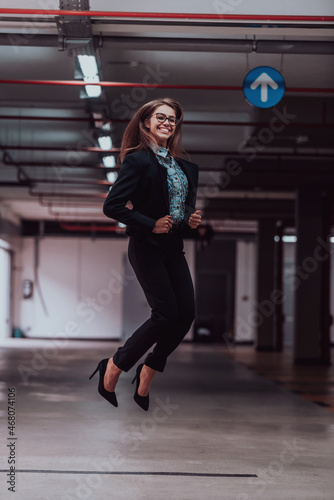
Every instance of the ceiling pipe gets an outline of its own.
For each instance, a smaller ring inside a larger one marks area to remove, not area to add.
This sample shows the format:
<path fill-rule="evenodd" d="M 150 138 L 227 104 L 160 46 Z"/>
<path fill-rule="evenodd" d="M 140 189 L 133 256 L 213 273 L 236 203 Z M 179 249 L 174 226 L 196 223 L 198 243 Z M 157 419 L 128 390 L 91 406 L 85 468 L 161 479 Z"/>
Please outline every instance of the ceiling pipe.
<path fill-rule="evenodd" d="M 40 184 L 67 184 L 99 186 L 110 186 L 114 184 L 106 180 L 99 180 L 67 179 L 60 179 L 56 178 L 52 179 L 38 178 L 32 178 L 28 176 L 22 179 L 19 175 L 18 181 L 20 185 L 21 183 Z"/>
<path fill-rule="evenodd" d="M 5 159 L 3 159 L 3 164 L 6 166 L 20 168 L 41 168 L 46 169 L 64 169 L 66 168 L 71 170 L 71 171 L 83 169 L 97 170 L 103 174 L 107 172 L 118 171 L 120 167 L 110 167 L 87 165 L 83 164 L 77 165 L 54 164 L 36 163 L 13 162 L 9 162 Z"/>
<path fill-rule="evenodd" d="M 112 87 L 131 88 L 135 87 L 152 88 L 156 89 L 157 88 L 182 89 L 189 90 L 215 90 L 238 91 L 242 90 L 242 86 L 223 86 L 201 85 L 180 85 L 158 84 L 123 82 L 100 82 L 96 83 L 89 83 L 89 85 L 98 85 L 102 87 Z M 8 84 L 31 85 L 40 85 L 63 86 L 76 86 L 80 87 L 88 84 L 82 80 L 25 80 L 5 79 L 1 79 L 0 84 Z"/>
<path fill-rule="evenodd" d="M 74 217 L 87 218 L 89 218 L 96 217 L 100 215 L 101 217 L 103 216 L 103 212 L 100 206 L 100 213 L 94 212 L 84 212 L 78 213 L 78 211 L 74 213 L 70 211 L 66 212 L 60 212 L 53 210 L 53 205 L 50 203 L 48 207 L 48 211 L 49 215 L 50 215 L 57 218 L 66 217 L 72 217 L 72 221 Z M 78 209 L 82 208 L 81 206 L 76 208 L 78 208 Z"/>
<path fill-rule="evenodd" d="M 255 151 L 251 150 L 258 156 L 271 157 L 282 157 L 286 158 L 290 157 L 321 158 L 333 158 L 334 153 L 316 153 L 312 151 L 308 153 L 295 151 L 291 152 L 277 152 Z M 214 156 L 223 155 L 236 156 L 240 157 L 249 155 L 249 151 L 246 151 L 247 146 L 245 146 L 245 152 L 243 153 L 237 150 L 205 151 L 207 150 L 188 150 L 187 153 L 195 155 L 201 155 Z M 69 152 L 68 148 L 34 146 L 22 146 L 0 145 L 0 149 L 7 150 L 17 150 L 40 151 L 58 151 Z M 107 151 L 97 147 L 84 147 L 80 148 L 76 148 L 75 151 L 80 152 L 101 152 L 105 154 L 109 152 L 119 152 L 121 148 L 113 148 Z"/>
<path fill-rule="evenodd" d="M 241 21 L 262 21 L 266 23 L 279 22 L 303 22 L 330 23 L 334 22 L 334 16 L 295 15 L 256 15 L 216 14 L 188 13 L 172 13 L 150 12 L 132 12 L 98 11 L 82 10 L 78 11 L 72 10 L 40 9 L 28 9 L 0 8 L 0 14 L 8 14 L 40 16 L 62 16 L 89 17 L 97 17 L 133 19 L 146 19 L 144 18 L 163 19 L 198 20 L 218 20 Z"/>
<path fill-rule="evenodd" d="M 216 39 L 146 37 L 128 37 L 103 35 L 94 37 L 101 47 L 112 46 L 113 50 L 121 49 L 126 50 L 178 51 L 202 52 L 215 53 L 251 53 L 253 52 L 261 54 L 274 53 L 283 54 L 306 54 L 329 55 L 334 54 L 334 42 L 328 41 L 320 41 L 272 40 Z M 24 46 L 35 47 L 59 47 L 58 35 L 37 34 L 36 36 L 25 39 Z M 13 46 L 13 39 L 6 34 L 0 34 L 0 46 Z"/>
<path fill-rule="evenodd" d="M 243 122 L 239 121 L 211 121 L 189 120 L 183 120 L 182 124 L 185 125 L 214 126 L 241 126 L 266 127 L 270 126 L 270 122 L 257 122 L 247 121 Z M 77 121 L 92 122 L 97 121 L 92 118 L 78 118 L 56 117 L 17 116 L 9 115 L 0 115 L 0 120 L 15 120 L 52 121 L 69 121 L 73 122 Z M 316 123 L 290 122 L 286 124 L 286 127 L 295 128 L 334 128 L 334 123 L 325 123 L 325 117 L 323 114 L 322 122 Z M 102 120 L 106 123 L 122 123 L 127 124 L 131 121 L 127 119 L 117 119 L 112 118 Z"/>
<path fill-rule="evenodd" d="M 31 187 L 29 185 L 28 190 L 29 195 L 43 199 L 43 197 L 67 199 L 73 199 L 71 198 L 82 199 L 105 199 L 107 195 L 107 193 L 61 193 L 50 192 L 52 193 L 46 192 L 34 192 Z"/>
<path fill-rule="evenodd" d="M 313 41 L 279 40 L 225 39 L 181 38 L 145 37 L 134 37 L 102 36 L 100 40 L 104 47 L 109 44 L 113 50 L 131 50 L 174 51 L 178 52 L 183 51 L 198 52 L 221 53 L 253 53 L 265 54 L 269 53 L 278 54 L 310 54 L 329 55 L 334 54 L 334 42 L 328 41 Z"/>
<path fill-rule="evenodd" d="M 49 117 L 44 116 L 14 115 L 0 115 L 0 120 L 20 120 L 43 121 L 50 121 L 73 122 L 93 122 L 98 121 L 92 117 L 53 117 L 49 116 Z M 105 123 L 111 123 L 112 119 L 100 119 Z"/>
<path fill-rule="evenodd" d="M 71 151 L 80 152 L 87 152 L 102 153 L 106 154 L 111 153 L 119 153 L 121 148 L 112 148 L 108 150 L 104 150 L 99 147 L 75 147 L 71 149 L 63 147 L 51 146 L 46 147 L 40 146 L 28 146 L 0 145 L 0 150 L 16 150 L 39 151 L 52 151 L 73 152 Z M 57 165 L 54 166 L 57 167 Z"/>
<path fill-rule="evenodd" d="M 92 201 L 86 203 L 78 201 L 77 203 L 74 199 L 74 201 L 59 201 L 59 202 L 52 200 L 54 201 L 44 201 L 41 197 L 38 201 L 41 206 L 50 208 L 51 207 L 68 208 L 72 207 L 73 208 L 86 208 L 84 207 L 92 208 L 97 207 L 101 208 L 101 202 L 97 200 L 90 200 Z"/>
<path fill-rule="evenodd" d="M 205 85 L 190 85 L 168 84 L 155 84 L 128 82 L 100 82 L 96 83 L 89 83 L 89 85 L 97 85 L 103 87 L 122 87 L 126 88 L 131 87 L 160 89 L 197 90 L 210 90 L 233 91 L 242 91 L 244 87 L 240 86 Z M 69 86 L 85 86 L 88 84 L 81 80 L 27 80 L 5 79 L 1 79 L 0 84 L 38 85 Z M 334 93 L 334 88 L 318 88 L 296 87 L 289 87 L 284 90 L 287 92 L 310 93 Z"/>
<path fill-rule="evenodd" d="M 64 222 L 60 222 L 60 227 L 65 230 L 73 232 L 75 231 L 84 232 L 117 232 L 122 233 L 126 230 L 124 229 L 126 228 L 122 229 L 115 225 L 103 225 L 89 224 L 91 225 L 83 224 L 71 224 Z"/>

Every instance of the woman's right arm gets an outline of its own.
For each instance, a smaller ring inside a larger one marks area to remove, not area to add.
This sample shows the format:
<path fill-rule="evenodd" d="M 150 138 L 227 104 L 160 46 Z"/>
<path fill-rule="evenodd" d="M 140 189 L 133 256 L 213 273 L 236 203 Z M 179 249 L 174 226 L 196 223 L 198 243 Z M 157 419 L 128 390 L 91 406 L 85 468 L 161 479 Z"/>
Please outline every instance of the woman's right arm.
<path fill-rule="evenodd" d="M 103 206 L 103 211 L 105 215 L 122 223 L 133 227 L 145 232 L 151 233 L 155 226 L 156 220 L 145 215 L 133 209 L 130 209 L 125 206 L 132 197 L 139 185 L 141 175 L 143 175 L 143 165 L 133 154 L 125 157 L 117 179 L 111 188 Z"/>

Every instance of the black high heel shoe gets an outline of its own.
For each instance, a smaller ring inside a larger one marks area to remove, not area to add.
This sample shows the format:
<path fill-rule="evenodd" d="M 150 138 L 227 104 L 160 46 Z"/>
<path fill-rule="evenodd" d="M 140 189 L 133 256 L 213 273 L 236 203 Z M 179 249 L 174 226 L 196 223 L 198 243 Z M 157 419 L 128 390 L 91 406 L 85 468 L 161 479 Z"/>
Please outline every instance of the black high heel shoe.
<path fill-rule="evenodd" d="M 136 370 L 136 374 L 132 382 L 132 385 L 137 379 L 136 386 L 136 390 L 134 395 L 134 399 L 135 401 L 143 410 L 147 411 L 149 408 L 149 394 L 146 396 L 140 396 L 138 393 L 138 389 L 140 382 L 140 374 L 142 369 L 144 365 L 144 363 L 143 363 L 138 366 Z"/>
<path fill-rule="evenodd" d="M 98 391 L 101 396 L 105 398 L 108 402 L 112 404 L 113 406 L 118 407 L 118 404 L 116 396 L 114 392 L 107 391 L 104 387 L 104 377 L 109 359 L 110 358 L 107 358 L 100 361 L 96 369 L 93 373 L 89 378 L 89 380 L 95 375 L 98 370 L 99 372 L 99 378 Z"/>

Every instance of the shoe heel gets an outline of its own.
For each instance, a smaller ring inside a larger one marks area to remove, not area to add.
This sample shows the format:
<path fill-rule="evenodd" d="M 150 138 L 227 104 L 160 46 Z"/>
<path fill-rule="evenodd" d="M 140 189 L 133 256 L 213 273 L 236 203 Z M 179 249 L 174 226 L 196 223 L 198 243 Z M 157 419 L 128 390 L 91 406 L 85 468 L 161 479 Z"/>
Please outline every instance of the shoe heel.
<path fill-rule="evenodd" d="M 98 391 L 100 395 L 104 398 L 111 404 L 117 408 L 118 404 L 116 396 L 114 390 L 113 392 L 107 391 L 104 387 L 104 378 L 107 366 L 109 359 L 107 358 L 102 360 L 98 363 L 98 364 L 97 368 L 95 370 L 89 378 L 90 380 L 99 370 L 99 376 Z"/>
<path fill-rule="evenodd" d="M 96 369 L 93 373 L 89 378 L 89 380 L 93 378 L 92 377 L 96 374 L 99 369 L 99 364 Z"/>
<path fill-rule="evenodd" d="M 132 382 L 133 383 L 137 380 L 136 384 L 136 388 L 135 392 L 134 397 L 135 402 L 144 410 L 147 411 L 149 407 L 149 395 L 145 396 L 141 396 L 138 394 L 138 390 L 140 383 L 140 374 L 144 364 L 142 364 L 137 367 L 136 374 Z"/>

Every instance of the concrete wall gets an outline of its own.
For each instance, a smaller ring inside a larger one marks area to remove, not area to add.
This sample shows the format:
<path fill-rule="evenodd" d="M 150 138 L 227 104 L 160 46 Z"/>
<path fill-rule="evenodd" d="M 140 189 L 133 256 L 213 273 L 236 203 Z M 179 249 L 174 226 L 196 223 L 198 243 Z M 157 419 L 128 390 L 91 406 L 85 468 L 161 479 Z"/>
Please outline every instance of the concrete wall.
<path fill-rule="evenodd" d="M 103 239 L 48 237 L 37 240 L 31 237 L 22 238 L 22 251 L 15 254 L 14 280 L 15 284 L 14 303 L 14 324 L 21 329 L 27 337 L 62 337 L 108 339 L 124 338 L 123 312 L 130 311 L 132 324 L 140 326 L 142 318 L 137 318 L 136 309 L 123 304 L 126 289 L 134 279 L 129 273 L 124 272 L 124 264 L 127 260 L 128 239 Z M 33 297 L 28 299 L 22 298 L 22 284 L 25 279 L 31 280 L 34 285 Z M 185 242 L 186 253 L 193 275 L 194 263 L 192 248 L 195 244 L 189 240 Z M 139 285 L 131 301 L 146 304 L 146 299 Z M 149 318 L 150 310 L 146 305 L 147 315 L 145 319 Z"/>
<path fill-rule="evenodd" d="M 70 335 L 80 338 L 125 339 L 148 317 L 150 310 L 145 297 L 127 261 L 127 251 L 128 239 L 103 239 L 48 237 L 41 239 L 37 248 L 35 238 L 27 237 L 16 240 L 13 264 L 13 273 L 14 293 L 12 299 L 13 322 L 12 326 L 21 328 L 28 337 L 48 337 Z M 251 321 L 255 298 L 255 242 L 237 241 L 235 296 L 235 341 L 240 342 L 254 341 L 254 331 Z M 293 294 L 288 285 L 290 276 L 294 269 L 294 243 L 284 243 L 284 276 L 286 301 L 284 307 L 285 321 L 285 345 L 293 345 Z M 195 245 L 193 241 L 185 240 L 186 255 L 195 285 Z M 25 278 L 34 282 L 34 296 L 30 299 L 22 299 L 22 285 Z M 331 265 L 331 286 L 334 290 L 334 266 Z M 331 311 L 334 316 L 334 292 L 331 296 Z M 35 265 L 38 261 L 38 281 L 36 284 Z M 334 325 L 331 327 L 331 339 L 334 343 Z M 193 338 L 193 327 L 187 336 L 189 340 Z"/>
<path fill-rule="evenodd" d="M 31 237 L 23 238 L 22 251 L 15 255 L 15 302 L 14 315 L 15 325 L 21 328 L 27 337 L 60 337 L 70 333 L 74 336 L 85 338 L 119 338 L 121 330 L 122 291 L 124 286 L 122 275 L 122 255 L 126 250 L 127 239 L 106 239 L 92 240 L 88 238 L 76 238 L 46 237 L 38 240 Z M 22 299 L 22 284 L 25 279 L 31 280 L 34 285 L 33 297 L 29 299 Z"/>

